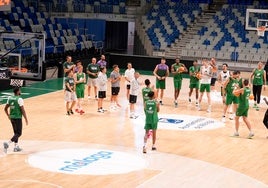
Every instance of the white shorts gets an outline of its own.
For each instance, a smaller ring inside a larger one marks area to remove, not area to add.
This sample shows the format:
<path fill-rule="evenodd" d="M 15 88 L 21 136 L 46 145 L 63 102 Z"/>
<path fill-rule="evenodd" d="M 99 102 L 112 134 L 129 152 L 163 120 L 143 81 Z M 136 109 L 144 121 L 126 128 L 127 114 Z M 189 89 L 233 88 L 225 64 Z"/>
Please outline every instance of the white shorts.
<path fill-rule="evenodd" d="M 77 99 L 77 97 L 75 92 L 65 91 L 65 101 L 68 102 L 76 101 Z"/>
<path fill-rule="evenodd" d="M 93 87 L 97 86 L 97 78 L 93 79 L 92 78 L 88 78 L 87 85 L 90 86 L 95 86 Z"/>

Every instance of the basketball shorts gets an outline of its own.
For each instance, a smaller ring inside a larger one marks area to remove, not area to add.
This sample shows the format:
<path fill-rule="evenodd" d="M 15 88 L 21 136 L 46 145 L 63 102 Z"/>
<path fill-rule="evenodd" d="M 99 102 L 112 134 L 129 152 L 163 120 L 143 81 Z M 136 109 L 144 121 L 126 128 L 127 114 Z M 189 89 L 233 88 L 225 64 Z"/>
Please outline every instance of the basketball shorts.
<path fill-rule="evenodd" d="M 158 80 L 157 78 L 156 83 L 156 89 L 165 89 L 166 88 L 166 84 L 165 80 Z"/>
<path fill-rule="evenodd" d="M 145 124 L 144 129 L 147 130 L 156 130 L 157 129 L 157 125 L 159 124 L 155 123 L 157 124 Z"/>
<path fill-rule="evenodd" d="M 174 88 L 180 90 L 182 85 L 182 80 L 175 80 L 173 81 L 174 85 Z"/>
<path fill-rule="evenodd" d="M 97 86 L 97 79 L 95 78 L 96 79 L 90 78 L 88 78 L 87 83 L 88 86 L 95 86 L 93 87 Z"/>
<path fill-rule="evenodd" d="M 106 98 L 106 91 L 98 91 L 98 98 L 102 98 L 100 99 Z"/>
<path fill-rule="evenodd" d="M 211 84 L 209 85 L 214 86 L 215 86 L 215 85 L 217 78 L 211 78 Z"/>
<path fill-rule="evenodd" d="M 77 89 L 79 88 L 76 89 L 76 94 L 77 98 L 84 98 L 84 89 L 82 88 Z"/>
<path fill-rule="evenodd" d="M 236 116 L 240 117 L 241 116 L 247 117 L 248 115 L 248 109 L 250 108 L 243 106 L 238 106 L 237 110 L 236 111 Z"/>
<path fill-rule="evenodd" d="M 68 102 L 76 101 L 77 99 L 77 97 L 75 92 L 65 91 L 65 101 Z"/>
<path fill-rule="evenodd" d="M 120 90 L 120 87 L 112 87 L 111 90 L 111 94 L 114 95 L 118 95 Z"/>
<path fill-rule="evenodd" d="M 193 89 L 196 88 L 194 89 L 199 89 L 199 83 L 190 83 L 189 88 Z"/>
<path fill-rule="evenodd" d="M 233 104 L 231 103 L 238 104 L 239 100 L 238 97 L 237 97 L 232 94 L 227 94 L 226 96 L 226 100 L 225 104 L 228 105 Z"/>
<path fill-rule="evenodd" d="M 126 87 L 127 90 L 131 89 L 130 88 L 130 84 L 127 84 Z"/>
<path fill-rule="evenodd" d="M 200 87 L 200 92 L 205 92 L 203 91 L 210 92 L 210 84 L 201 84 Z"/>
<path fill-rule="evenodd" d="M 135 95 L 130 95 L 129 99 L 129 103 L 134 104 L 137 102 L 137 96 Z"/>

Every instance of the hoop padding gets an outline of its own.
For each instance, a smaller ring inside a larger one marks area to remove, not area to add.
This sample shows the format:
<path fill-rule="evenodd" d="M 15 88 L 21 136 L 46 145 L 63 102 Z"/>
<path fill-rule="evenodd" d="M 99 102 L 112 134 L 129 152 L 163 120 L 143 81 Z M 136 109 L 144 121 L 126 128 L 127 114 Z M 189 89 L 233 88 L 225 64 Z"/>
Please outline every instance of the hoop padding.
<path fill-rule="evenodd" d="M 14 79 L 10 79 L 10 85 L 14 87 L 22 87 L 23 85 L 23 81 L 25 80 Z"/>
<path fill-rule="evenodd" d="M 265 26 L 262 26 L 258 28 L 257 31 L 257 35 L 263 37 L 264 37 L 266 28 Z"/>

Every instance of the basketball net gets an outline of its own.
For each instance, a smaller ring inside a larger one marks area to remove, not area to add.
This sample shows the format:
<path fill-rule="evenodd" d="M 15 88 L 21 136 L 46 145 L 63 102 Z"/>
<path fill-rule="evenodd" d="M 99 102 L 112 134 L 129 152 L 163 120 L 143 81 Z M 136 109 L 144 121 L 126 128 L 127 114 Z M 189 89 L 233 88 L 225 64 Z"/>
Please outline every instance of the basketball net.
<path fill-rule="evenodd" d="M 258 27 L 257 31 L 257 35 L 263 37 L 264 37 L 265 32 L 266 28 L 265 26 L 261 26 L 259 27 Z"/>

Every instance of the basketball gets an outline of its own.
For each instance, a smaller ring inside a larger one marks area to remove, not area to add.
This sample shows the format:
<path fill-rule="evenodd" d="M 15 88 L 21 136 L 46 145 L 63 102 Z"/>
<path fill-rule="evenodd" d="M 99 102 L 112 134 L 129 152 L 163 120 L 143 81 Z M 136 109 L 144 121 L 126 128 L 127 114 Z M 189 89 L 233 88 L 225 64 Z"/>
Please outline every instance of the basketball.
<path fill-rule="evenodd" d="M 178 72 L 184 72 L 185 70 L 185 68 L 183 67 L 179 67 L 178 70 Z"/>
<path fill-rule="evenodd" d="M 201 79 L 202 76 L 201 73 L 196 73 L 196 77 L 197 79 Z"/>
<path fill-rule="evenodd" d="M 254 95 L 252 94 L 250 94 L 249 98 L 250 100 L 254 100 Z"/>
<path fill-rule="evenodd" d="M 233 92 L 234 96 L 238 97 L 240 94 L 239 90 L 234 90 Z"/>

